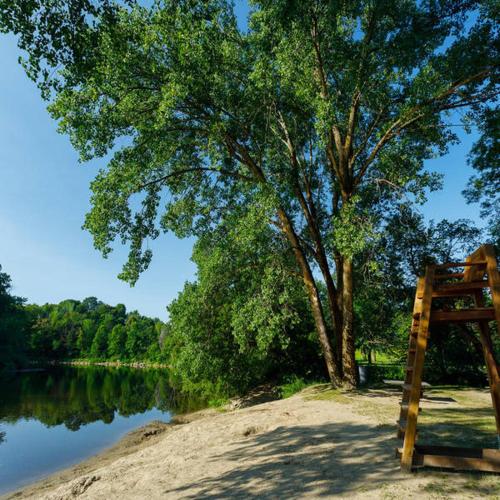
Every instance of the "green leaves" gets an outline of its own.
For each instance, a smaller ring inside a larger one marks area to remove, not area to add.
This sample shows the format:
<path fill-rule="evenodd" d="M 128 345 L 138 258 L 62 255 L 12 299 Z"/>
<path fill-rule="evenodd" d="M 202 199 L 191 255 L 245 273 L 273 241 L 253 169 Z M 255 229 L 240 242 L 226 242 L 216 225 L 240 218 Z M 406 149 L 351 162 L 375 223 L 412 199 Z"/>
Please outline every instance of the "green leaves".
<path fill-rule="evenodd" d="M 93 184 L 92 209 L 84 226 L 92 233 L 97 248 L 107 255 L 115 238 L 130 244 L 130 257 L 121 276 L 133 283 L 150 260 L 143 241 L 158 236 L 159 225 L 180 235 L 201 234 L 222 218 L 221 205 L 229 212 L 242 201 L 252 205 L 263 188 L 293 219 L 297 232 L 307 239 L 310 231 L 297 197 L 297 189 L 306 192 L 305 178 L 310 182 L 316 212 L 331 220 L 342 216 L 341 233 L 349 222 L 331 203 L 333 193 L 341 191 L 349 199 L 361 195 L 364 207 L 395 202 L 407 192 L 423 202 L 425 189 L 436 186 L 434 177 L 422 171 L 423 160 L 446 152 L 447 144 L 456 140 L 443 112 L 472 104 L 480 110 L 495 96 L 494 43 L 498 33 L 491 21 L 492 5 L 481 5 L 483 16 L 466 21 L 475 4 L 399 2 L 255 2 L 248 34 L 239 32 L 231 5 L 223 0 L 203 2 L 162 2 L 147 8 L 134 3 L 76 1 L 40 3 L 9 2 L 2 5 L 0 21 L 3 30 L 20 33 L 20 46 L 28 51 L 28 74 L 56 92 L 49 108 L 83 159 L 112 157 Z M 157 201 L 163 189 L 173 195 L 162 208 Z M 364 219 L 366 214 L 348 209 L 351 219 Z M 322 238 L 327 240 L 332 228 L 322 223 Z M 140 192 L 149 202 L 134 202 Z M 339 235 L 337 239 L 351 241 L 349 234 Z"/>
<path fill-rule="evenodd" d="M 379 236 L 377 232 L 376 222 L 371 218 L 368 210 L 359 210 L 358 205 L 361 197 L 357 196 L 352 198 L 349 202 L 343 205 L 338 215 L 335 216 L 333 222 L 333 246 L 342 255 L 350 259 L 366 251 L 369 246 L 374 244 Z"/>
<path fill-rule="evenodd" d="M 339 266 L 348 258 L 363 269 L 389 215 L 404 201 L 423 203 L 428 190 L 440 188 L 440 179 L 424 170 L 424 161 L 444 154 L 457 139 L 453 127 L 457 110 L 463 110 L 465 127 L 484 122 L 485 135 L 473 152 L 479 172 L 468 195 L 471 200 L 490 199 L 496 180 L 489 165 L 495 152 L 493 108 L 498 97 L 498 27 L 496 2 L 459 1 L 367 0 L 254 1 L 248 32 L 238 30 L 232 2 L 222 0 L 192 1 L 164 0 L 146 8 L 134 2 L 93 2 L 86 0 L 31 2 L 17 0 L 0 3 L 0 30 L 18 33 L 20 47 L 28 51 L 27 74 L 39 83 L 62 132 L 68 134 L 82 161 L 101 157 L 104 166 L 92 184 L 92 207 L 83 226 L 93 235 L 95 247 L 107 256 L 117 241 L 129 246 L 129 256 L 120 277 L 133 285 L 152 259 L 147 242 L 170 230 L 180 237 L 195 236 L 200 241 L 193 258 L 200 263 L 199 284 L 186 294 L 207 301 L 219 281 L 236 289 L 228 305 L 215 293 L 218 319 L 212 321 L 220 349 L 248 348 L 255 355 L 288 342 L 282 331 L 293 329 L 299 314 L 278 305 L 295 303 L 296 285 L 287 278 L 298 270 L 308 285 L 316 326 L 328 348 L 328 316 L 335 317 L 337 330 L 342 323 L 338 297 L 344 287 Z M 328 289 L 323 313 L 315 293 L 323 285 L 315 273 L 319 269 Z M 189 365 L 208 374 L 208 358 L 197 352 Z M 205 341 L 204 332 L 193 329 L 196 341 L 185 340 L 187 353 Z M 195 312 L 205 319 L 205 309 Z"/>

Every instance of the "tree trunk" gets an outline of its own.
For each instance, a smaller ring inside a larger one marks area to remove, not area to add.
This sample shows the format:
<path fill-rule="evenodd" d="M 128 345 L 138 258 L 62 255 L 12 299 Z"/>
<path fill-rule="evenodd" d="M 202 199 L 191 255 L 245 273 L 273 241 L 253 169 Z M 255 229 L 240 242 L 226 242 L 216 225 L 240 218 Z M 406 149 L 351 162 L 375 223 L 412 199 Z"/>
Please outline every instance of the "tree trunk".
<path fill-rule="evenodd" d="M 343 315 L 342 336 L 342 353 L 343 383 L 345 387 L 352 388 L 357 387 L 358 378 L 357 369 L 355 361 L 355 350 L 353 321 L 354 317 L 353 304 L 353 268 L 352 259 L 344 257 L 342 275 L 343 273 L 342 308 Z"/>
<path fill-rule="evenodd" d="M 337 363 L 330 342 L 327 325 L 325 319 L 324 312 L 319 293 L 312 271 L 301 247 L 297 236 L 291 222 L 284 210 L 278 208 L 278 214 L 283 230 L 291 245 L 298 264 L 301 270 L 303 278 L 307 291 L 319 339 L 330 380 L 334 386 L 340 386 L 342 382 Z"/>
<path fill-rule="evenodd" d="M 333 325 L 334 338 L 338 363 L 337 368 L 340 376 L 342 376 L 342 363 L 340 362 L 342 355 L 342 314 L 338 304 L 338 291 L 335 287 L 325 256 L 324 260 L 319 261 L 320 266 L 326 286 L 327 291 L 328 303 Z"/>
<path fill-rule="evenodd" d="M 337 310 L 341 312 L 341 315 L 338 334 L 336 336 L 336 343 L 337 351 L 341 358 L 343 350 L 342 329 L 342 314 L 343 308 L 342 304 L 343 292 L 343 259 L 339 252 L 335 252 L 334 257 L 336 273 L 337 304 Z"/>

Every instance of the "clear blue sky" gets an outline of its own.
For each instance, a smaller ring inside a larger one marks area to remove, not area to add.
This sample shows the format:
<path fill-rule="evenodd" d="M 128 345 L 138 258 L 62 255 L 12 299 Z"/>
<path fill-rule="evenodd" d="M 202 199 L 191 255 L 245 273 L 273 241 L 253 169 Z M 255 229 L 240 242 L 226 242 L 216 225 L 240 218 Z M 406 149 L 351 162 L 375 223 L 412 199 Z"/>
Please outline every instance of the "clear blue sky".
<path fill-rule="evenodd" d="M 99 162 L 80 165 L 67 137 L 56 133 L 56 124 L 49 116 L 34 84 L 28 80 L 17 61 L 19 53 L 13 37 L 1 36 L 0 44 L 0 263 L 13 280 L 15 294 L 23 296 L 34 303 L 57 302 L 67 298 L 82 299 L 88 296 L 95 296 L 109 304 L 124 303 L 129 310 L 136 309 L 145 314 L 166 319 L 166 306 L 182 288 L 185 281 L 194 278 L 195 266 L 190 260 L 192 241 L 178 239 L 171 234 L 163 235 L 150 245 L 155 255 L 151 266 L 142 276 L 134 289 L 116 278 L 126 257 L 126 249 L 120 247 L 105 260 L 94 250 L 90 235 L 81 229 L 85 214 L 89 208 L 89 184 L 99 168 Z M 465 158 L 475 137 L 460 133 L 462 144 L 453 147 L 447 156 L 428 162 L 428 167 L 445 174 L 445 190 L 431 194 L 423 211 L 427 218 L 454 220 L 465 216 L 479 222 L 479 211 L 476 205 L 466 205 L 461 194 L 471 173 Z M 236 2 L 240 17 L 247 11 L 245 2 Z"/>

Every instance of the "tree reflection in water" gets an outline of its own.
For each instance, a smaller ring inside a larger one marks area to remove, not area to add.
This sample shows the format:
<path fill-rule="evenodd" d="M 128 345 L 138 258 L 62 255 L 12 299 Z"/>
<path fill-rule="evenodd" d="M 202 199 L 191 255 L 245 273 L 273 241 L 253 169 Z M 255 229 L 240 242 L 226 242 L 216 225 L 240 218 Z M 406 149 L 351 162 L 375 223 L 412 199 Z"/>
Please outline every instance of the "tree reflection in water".
<path fill-rule="evenodd" d="M 168 381 L 168 372 L 164 370 L 100 367 L 51 367 L 44 371 L 18 374 L 5 379 L 0 379 L 0 422 L 14 423 L 21 419 L 36 419 L 49 427 L 64 424 L 68 429 L 76 431 L 83 425 L 100 420 L 106 423 L 112 423 L 116 413 L 123 416 L 128 416 L 156 408 L 173 413 L 179 413 L 196 410 L 202 407 L 202 402 L 188 398 L 171 387 Z M 0 431 L 0 444 L 5 438 L 5 433 Z"/>

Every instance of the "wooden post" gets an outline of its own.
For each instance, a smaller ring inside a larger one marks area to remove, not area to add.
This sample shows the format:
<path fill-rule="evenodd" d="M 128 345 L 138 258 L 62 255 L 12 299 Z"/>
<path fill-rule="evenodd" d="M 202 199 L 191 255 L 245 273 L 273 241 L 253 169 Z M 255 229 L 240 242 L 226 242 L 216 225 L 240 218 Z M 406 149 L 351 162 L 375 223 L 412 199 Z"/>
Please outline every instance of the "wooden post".
<path fill-rule="evenodd" d="M 405 434 L 401 459 L 401 467 L 407 471 L 411 471 L 416 437 L 416 428 L 421 392 L 421 387 L 425 355 L 429 331 L 430 316 L 432 300 L 433 285 L 435 270 L 434 266 L 427 266 L 424 281 L 419 327 L 416 346 L 412 384 L 411 390 L 409 398 Z"/>
<path fill-rule="evenodd" d="M 492 400 L 495 413 L 497 432 L 498 445 L 500 449 L 500 377 L 498 364 L 495 359 L 489 328 L 487 322 L 479 322 L 480 333 L 480 337 L 483 348 L 488 375 Z M 497 331 L 500 336 L 500 280 L 495 253 L 492 245 L 483 245 L 483 254 L 486 261 L 486 269 L 488 280 L 488 284 L 490 289 L 497 326 Z M 484 299 L 482 293 L 479 292 L 475 294 L 477 306 L 484 306 Z"/>
<path fill-rule="evenodd" d="M 497 331 L 500 336 L 500 275 L 497 268 L 497 263 L 494 248 L 492 245 L 484 245 L 483 248 L 484 255 L 486 262 L 486 269 L 488 278 L 488 282 L 491 293 L 494 311 L 497 324 Z"/>
<path fill-rule="evenodd" d="M 500 378 L 498 366 L 495 359 L 490 335 L 488 326 L 486 322 L 479 322 L 480 338 L 483 349 L 484 356 L 487 369 L 489 383 L 493 406 L 494 407 L 499 447 L 500 447 Z"/>

